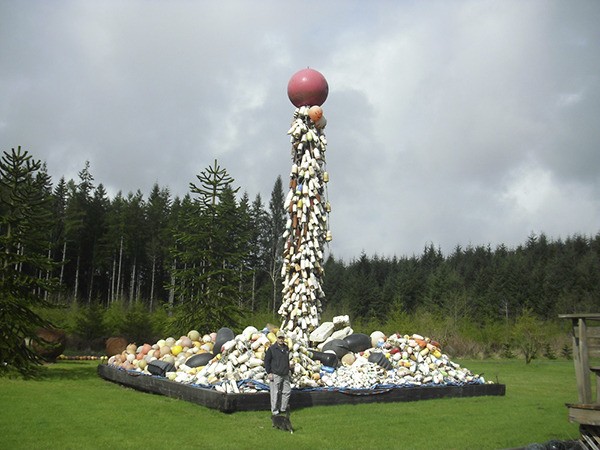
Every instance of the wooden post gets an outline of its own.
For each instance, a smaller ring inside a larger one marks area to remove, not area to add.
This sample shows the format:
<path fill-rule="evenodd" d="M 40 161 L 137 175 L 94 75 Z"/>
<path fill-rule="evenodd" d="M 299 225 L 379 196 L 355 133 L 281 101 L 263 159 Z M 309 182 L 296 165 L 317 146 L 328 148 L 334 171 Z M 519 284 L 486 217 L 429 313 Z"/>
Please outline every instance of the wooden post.
<path fill-rule="evenodd" d="M 578 350 L 580 362 L 576 367 L 576 376 L 578 376 L 578 393 L 580 402 L 585 404 L 592 403 L 589 363 L 587 337 L 587 325 L 584 317 L 580 317 L 578 320 L 578 339 L 579 343 Z M 577 367 L 578 365 L 580 373 L 577 375 Z"/>
<path fill-rule="evenodd" d="M 573 360 L 575 372 L 577 388 L 578 392 L 578 399 L 579 403 L 583 403 L 584 393 L 582 388 L 583 384 L 582 373 L 580 359 L 581 359 L 580 352 L 579 344 L 580 340 L 577 331 L 578 319 L 573 317 L 572 322 L 572 332 L 573 354 Z"/>

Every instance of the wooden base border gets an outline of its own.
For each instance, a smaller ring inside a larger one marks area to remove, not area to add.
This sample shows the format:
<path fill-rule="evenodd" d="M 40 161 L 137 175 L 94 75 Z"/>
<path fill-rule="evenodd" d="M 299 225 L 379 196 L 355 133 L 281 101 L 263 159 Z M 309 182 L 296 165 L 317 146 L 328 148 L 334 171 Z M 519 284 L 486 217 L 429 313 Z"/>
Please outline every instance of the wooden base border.
<path fill-rule="evenodd" d="M 378 402 L 403 402 L 442 398 L 485 396 L 505 396 L 505 385 L 499 384 L 466 384 L 461 386 L 432 386 L 402 387 L 386 389 L 370 390 L 329 390 L 293 389 L 290 400 L 290 409 L 295 409 L 314 406 L 320 406 L 344 404 L 358 404 Z M 142 391 L 163 395 L 195 403 L 227 413 L 242 411 L 270 410 L 270 400 L 268 392 L 229 394 L 222 393 L 215 390 L 198 387 L 172 381 L 162 377 L 152 376 L 131 372 L 101 364 L 97 369 L 100 377 L 113 382 Z"/>

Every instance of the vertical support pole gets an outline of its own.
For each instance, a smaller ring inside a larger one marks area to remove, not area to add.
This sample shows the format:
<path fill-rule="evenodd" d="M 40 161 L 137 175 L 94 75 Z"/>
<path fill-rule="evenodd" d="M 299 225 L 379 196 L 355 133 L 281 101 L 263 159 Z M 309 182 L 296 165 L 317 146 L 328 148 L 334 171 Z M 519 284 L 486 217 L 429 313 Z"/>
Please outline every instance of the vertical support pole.
<path fill-rule="evenodd" d="M 591 387 L 590 381 L 588 352 L 587 339 L 587 326 L 585 318 L 581 318 L 573 319 L 573 352 L 575 371 L 577 383 L 579 402 L 586 404 L 592 402 Z M 577 325 L 577 333 L 574 331 Z"/>
<path fill-rule="evenodd" d="M 574 318 L 572 320 L 572 333 L 573 355 L 573 360 L 575 372 L 577 388 L 578 392 L 578 399 L 579 403 L 584 403 L 584 398 L 582 374 L 581 366 L 579 345 L 578 324 L 578 319 Z"/>

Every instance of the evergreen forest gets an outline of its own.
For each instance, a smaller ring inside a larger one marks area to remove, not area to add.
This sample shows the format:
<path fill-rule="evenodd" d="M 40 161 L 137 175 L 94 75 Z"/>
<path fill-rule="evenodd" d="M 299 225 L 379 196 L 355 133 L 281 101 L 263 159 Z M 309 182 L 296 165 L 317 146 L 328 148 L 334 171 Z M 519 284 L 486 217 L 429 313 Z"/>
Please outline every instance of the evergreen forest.
<path fill-rule="evenodd" d="M 81 336 L 93 340 L 119 331 L 109 327 L 111 313 L 127 317 L 130 335 L 141 317 L 158 317 L 163 329 L 146 330 L 144 336 L 194 328 L 209 332 L 223 326 L 235 327 L 246 324 L 245 318 L 262 314 L 275 321 L 281 298 L 282 235 L 287 217 L 283 207 L 286 191 L 280 177 L 276 178 L 268 200 L 257 193 L 253 197 L 236 184 L 234 178 L 216 160 L 189 183 L 189 192 L 182 197 L 172 196 L 168 186 L 154 185 L 150 192 L 119 192 L 110 198 L 101 182 L 95 180 L 89 163 L 85 163 L 76 179 L 52 181 L 44 164 L 20 148 L 4 152 L 0 169 L 0 225 L 2 264 L 2 305 L 13 304 L 12 313 L 3 307 L 0 323 L 4 331 L 14 315 L 42 326 L 47 317 L 64 326 L 60 318 L 67 308 L 77 311 L 77 327 Z M 447 327 L 513 324 L 524 316 L 539 323 L 555 322 L 558 314 L 600 311 L 600 232 L 593 236 L 578 234 L 551 241 L 543 234 L 530 234 L 515 249 L 500 245 L 458 246 L 446 256 L 432 243 L 425 245 L 420 255 L 383 256 L 362 254 L 346 262 L 330 254 L 325 261 L 324 289 L 326 296 L 324 319 L 347 313 L 357 329 L 375 324 L 415 322 L 415 317 L 442 318 Z M 29 316 L 16 312 L 25 298 L 28 312 L 56 308 L 55 312 Z"/>

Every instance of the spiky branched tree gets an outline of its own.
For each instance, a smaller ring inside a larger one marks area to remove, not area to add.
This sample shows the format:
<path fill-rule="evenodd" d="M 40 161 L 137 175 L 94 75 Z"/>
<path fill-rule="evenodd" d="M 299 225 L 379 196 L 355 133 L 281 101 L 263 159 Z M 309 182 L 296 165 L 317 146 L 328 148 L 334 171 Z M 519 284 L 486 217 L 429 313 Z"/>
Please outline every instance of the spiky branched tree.
<path fill-rule="evenodd" d="M 35 312 L 34 308 L 52 306 L 44 298 L 44 293 L 55 290 L 58 284 L 55 280 L 39 275 L 49 273 L 54 266 L 47 254 L 52 228 L 50 212 L 50 202 L 51 198 L 48 194 L 49 176 L 42 168 L 41 162 L 35 160 L 19 147 L 8 152 L 4 152 L 0 162 L 0 373 L 14 368 L 24 374 L 30 373 L 42 360 L 27 342 L 35 342 L 39 345 L 45 345 L 36 335 L 36 330 L 40 327 L 53 327 L 50 323 Z"/>
<path fill-rule="evenodd" d="M 187 215 L 185 225 L 175 238 L 179 245 L 174 255 L 178 262 L 177 267 L 173 272 L 175 297 L 181 299 L 176 308 L 176 326 L 182 330 L 193 328 L 204 330 L 214 330 L 223 326 L 233 327 L 237 325 L 239 314 L 240 295 L 245 295 L 239 291 L 240 267 L 247 252 L 248 237 L 244 235 L 235 195 L 238 189 L 231 189 L 234 179 L 228 175 L 226 170 L 219 167 L 216 160 L 213 166 L 208 168 L 197 176 L 200 185 L 190 184 L 191 192 L 195 195 L 192 214 Z"/>

